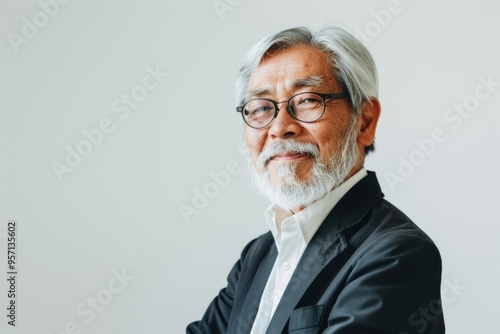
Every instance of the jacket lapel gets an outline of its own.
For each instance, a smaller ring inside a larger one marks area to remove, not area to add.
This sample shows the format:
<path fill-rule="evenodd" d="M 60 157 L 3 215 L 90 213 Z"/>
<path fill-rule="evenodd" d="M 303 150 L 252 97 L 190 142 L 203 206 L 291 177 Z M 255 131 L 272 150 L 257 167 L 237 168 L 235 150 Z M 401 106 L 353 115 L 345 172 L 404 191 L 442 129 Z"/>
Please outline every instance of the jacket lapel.
<path fill-rule="evenodd" d="M 253 248 L 257 253 L 247 255 L 251 258 L 247 261 L 253 266 L 245 268 L 245 275 L 242 275 L 242 280 L 235 296 L 241 296 L 235 302 L 232 313 L 237 318 L 231 318 L 228 327 L 228 333 L 250 333 L 254 321 L 257 313 L 261 297 L 266 284 L 277 256 L 277 251 L 272 234 L 268 232 L 261 241 L 262 245 L 257 245 Z"/>
<path fill-rule="evenodd" d="M 369 171 L 367 176 L 361 180 L 341 199 L 329 214 L 316 233 L 306 248 L 272 318 L 266 333 L 271 334 L 281 333 L 286 325 L 290 315 L 313 281 L 328 264 L 345 251 L 348 246 L 344 231 L 361 221 L 373 204 L 384 197 L 374 173 Z"/>

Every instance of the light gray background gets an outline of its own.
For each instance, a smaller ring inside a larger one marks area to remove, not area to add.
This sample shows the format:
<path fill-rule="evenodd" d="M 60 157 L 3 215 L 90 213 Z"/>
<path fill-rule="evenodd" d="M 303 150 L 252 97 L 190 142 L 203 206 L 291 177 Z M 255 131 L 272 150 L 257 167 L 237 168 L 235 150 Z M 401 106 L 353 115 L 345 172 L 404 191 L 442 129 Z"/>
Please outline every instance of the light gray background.
<path fill-rule="evenodd" d="M 21 34 L 24 17 L 31 19 L 41 8 L 37 1 L 1 1 L 0 8 L 0 83 L 0 263 L 3 278 L 6 271 L 6 226 L 9 219 L 19 220 L 19 246 L 18 327 L 8 327 L 3 306 L 1 333 L 61 333 L 68 323 L 75 322 L 82 333 L 182 333 L 187 323 L 200 318 L 212 298 L 225 284 L 225 278 L 246 242 L 266 231 L 263 213 L 267 203 L 253 191 L 248 173 L 232 175 L 229 183 L 187 222 L 178 210 L 181 204 L 192 206 L 195 193 L 213 182 L 209 174 L 223 171 L 232 159 L 242 166 L 237 150 L 243 124 L 234 109 L 231 86 L 245 51 L 261 37 L 281 29 L 299 25 L 313 26 L 337 20 L 355 31 L 369 29 L 372 36 L 367 46 L 378 64 L 382 112 L 377 135 L 377 151 L 367 160 L 366 167 L 377 172 L 387 198 L 408 214 L 439 245 L 444 263 L 445 316 L 449 333 L 493 333 L 497 323 L 500 286 L 497 205 L 499 182 L 496 175 L 500 92 L 500 86 L 457 126 L 442 119 L 448 109 L 474 95 L 480 76 L 500 82 L 499 5 L 494 0 L 470 1 L 400 0 L 399 11 L 381 26 L 372 13 L 387 9 L 390 1 L 279 1 L 221 0 L 231 8 L 219 17 L 212 0 L 170 1 L 72 1 L 59 7 L 57 14 L 15 53 L 7 33 Z M 81 131 L 95 129 L 103 118 L 109 118 L 116 128 L 59 183 L 51 165 L 55 161 L 64 163 L 67 145 L 73 148 L 85 138 Z M 430 138 L 434 128 L 441 128 L 448 139 L 436 147 L 404 182 L 391 187 L 384 174 L 397 171 L 401 156 L 408 159 L 418 148 L 414 141 Z M 142 83 L 148 66 L 170 73 L 123 121 L 111 109 L 111 103 Z M 88 323 L 75 309 L 89 298 L 104 297 L 114 269 L 135 277 Z M 0 280 L 1 305 L 6 305 L 6 280 Z"/>

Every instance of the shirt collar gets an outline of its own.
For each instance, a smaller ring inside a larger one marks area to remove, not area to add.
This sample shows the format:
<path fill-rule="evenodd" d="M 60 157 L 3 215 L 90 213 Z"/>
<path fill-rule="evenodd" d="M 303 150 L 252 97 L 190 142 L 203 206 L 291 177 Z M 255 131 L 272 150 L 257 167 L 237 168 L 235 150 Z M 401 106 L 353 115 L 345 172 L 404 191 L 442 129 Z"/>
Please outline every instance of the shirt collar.
<path fill-rule="evenodd" d="M 344 195 L 359 181 L 368 174 L 366 170 L 363 166 L 359 171 L 339 186 L 330 191 L 323 197 L 319 199 L 307 207 L 297 213 L 285 210 L 273 204 L 268 207 L 265 212 L 265 218 L 269 228 L 279 249 L 281 240 L 281 227 L 285 224 L 299 227 L 305 244 L 309 243 L 321 224 L 333 208 Z"/>

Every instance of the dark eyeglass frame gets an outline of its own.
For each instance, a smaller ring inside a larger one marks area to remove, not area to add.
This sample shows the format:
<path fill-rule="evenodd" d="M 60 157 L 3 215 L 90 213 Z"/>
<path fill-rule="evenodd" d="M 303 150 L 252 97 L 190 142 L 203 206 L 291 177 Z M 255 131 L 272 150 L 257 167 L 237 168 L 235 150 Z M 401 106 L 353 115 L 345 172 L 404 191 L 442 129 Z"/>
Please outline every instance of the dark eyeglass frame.
<path fill-rule="evenodd" d="M 301 92 L 294 95 L 287 100 L 283 101 L 277 101 L 267 98 L 257 98 L 246 101 L 243 105 L 236 107 L 237 112 L 241 113 L 243 119 L 246 124 L 250 127 L 256 129 L 261 129 L 266 127 L 273 122 L 279 113 L 279 109 L 278 104 L 286 103 L 286 109 L 290 116 L 295 119 L 301 122 L 307 123 L 311 123 L 317 121 L 323 116 L 326 109 L 326 100 L 332 99 L 336 99 L 349 97 L 349 94 L 347 92 L 335 93 L 326 93 L 326 94 L 315 92 Z M 290 102 L 296 97 L 303 94 L 314 94 L 318 96 L 322 99 L 323 106 L 323 110 L 318 118 L 313 120 L 305 121 L 298 118 L 294 114 L 290 104 Z M 243 111 L 245 106 L 249 103 L 256 100 L 264 100 L 269 102 L 273 104 L 275 109 L 274 115 L 267 124 L 260 127 L 256 127 L 249 124 L 245 118 Z"/>

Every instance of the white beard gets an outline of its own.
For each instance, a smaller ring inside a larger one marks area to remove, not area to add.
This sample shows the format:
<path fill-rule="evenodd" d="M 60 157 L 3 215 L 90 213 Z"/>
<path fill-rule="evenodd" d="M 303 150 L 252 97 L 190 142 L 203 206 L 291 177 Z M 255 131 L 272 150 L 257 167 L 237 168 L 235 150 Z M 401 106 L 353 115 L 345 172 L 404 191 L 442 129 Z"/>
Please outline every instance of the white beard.
<path fill-rule="evenodd" d="M 331 190 L 337 187 L 347 178 L 357 162 L 358 154 L 356 143 L 357 134 L 355 117 L 354 116 L 344 136 L 340 139 L 338 147 L 334 154 L 329 159 L 326 165 L 321 162 L 319 150 L 316 145 L 309 143 L 303 143 L 293 140 L 276 141 L 266 147 L 258 157 L 257 161 L 253 166 L 248 146 L 243 140 L 241 144 L 240 151 L 249 164 L 254 185 L 258 191 L 272 203 L 286 210 L 291 210 L 301 207 L 305 207 L 324 196 Z M 296 170 L 300 162 L 278 164 L 276 179 L 272 181 L 267 165 L 269 159 L 273 156 L 284 152 L 300 153 L 308 155 L 314 159 L 311 175 L 307 181 L 299 181 L 296 174 Z"/>

